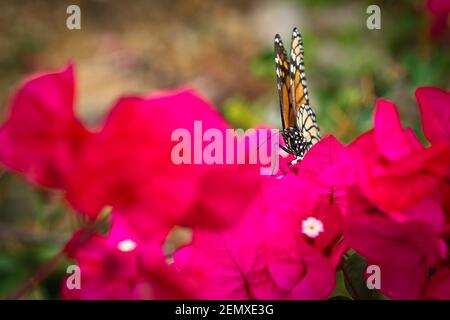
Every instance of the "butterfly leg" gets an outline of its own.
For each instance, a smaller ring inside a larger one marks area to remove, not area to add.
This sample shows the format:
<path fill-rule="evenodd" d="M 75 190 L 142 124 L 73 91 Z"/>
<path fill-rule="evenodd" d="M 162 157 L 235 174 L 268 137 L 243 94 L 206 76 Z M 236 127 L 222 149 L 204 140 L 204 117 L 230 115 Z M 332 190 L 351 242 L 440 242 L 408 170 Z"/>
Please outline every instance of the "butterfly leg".
<path fill-rule="evenodd" d="M 288 163 L 288 165 L 296 165 L 300 159 L 301 161 L 302 159 L 302 158 L 297 156 L 296 158 Z"/>
<path fill-rule="evenodd" d="M 292 154 L 292 151 L 291 151 L 284 146 L 280 144 L 279 145 L 280 149 L 281 149 L 287 153 L 290 154 Z"/>
<path fill-rule="evenodd" d="M 302 158 L 298 156 L 295 156 L 297 157 L 293 160 L 289 162 L 288 161 L 288 165 L 293 165 L 298 164 L 296 163 L 300 160 L 302 160 Z M 293 152 L 284 146 L 280 144 L 279 145 L 280 149 L 281 149 L 287 153 L 289 154 L 293 154 Z"/>

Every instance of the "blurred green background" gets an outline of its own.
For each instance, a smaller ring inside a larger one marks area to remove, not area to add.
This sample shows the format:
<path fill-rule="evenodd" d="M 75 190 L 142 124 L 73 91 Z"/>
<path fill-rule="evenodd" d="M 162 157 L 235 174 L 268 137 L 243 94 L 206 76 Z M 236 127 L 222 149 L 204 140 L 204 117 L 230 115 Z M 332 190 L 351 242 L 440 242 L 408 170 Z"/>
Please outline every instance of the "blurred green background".
<path fill-rule="evenodd" d="M 399 106 L 404 125 L 411 126 L 421 138 L 420 121 L 414 95 L 415 87 L 429 85 L 450 89 L 450 59 L 448 31 L 438 38 L 429 37 L 430 14 L 425 10 L 425 0 L 376 1 L 381 9 L 381 30 L 369 30 L 366 26 L 366 9 L 373 1 L 352 0 L 348 1 L 314 0 L 249 1 L 235 0 L 224 1 L 200 0 L 147 1 L 139 0 L 117 1 L 10 1 L 0 3 L 0 118 L 6 117 L 9 97 L 25 76 L 36 71 L 61 68 L 68 61 L 75 61 L 78 82 L 77 113 L 90 125 L 95 126 L 121 94 L 144 94 L 156 89 L 188 85 L 196 88 L 216 105 L 225 117 L 236 127 L 247 128 L 266 123 L 279 129 L 280 125 L 273 57 L 273 36 L 279 32 L 288 47 L 292 28 L 297 25 L 304 37 L 306 75 L 308 80 L 311 102 L 323 134 L 331 133 L 346 143 L 371 126 L 374 102 L 377 97 L 389 98 Z M 0 298 L 4 297 L 35 271 L 37 267 L 56 253 L 80 223 L 79 219 L 60 201 L 61 197 L 33 187 L 18 177 L 0 169 Z M 62 266 L 32 292 L 30 299 L 57 298 L 60 278 L 66 269 Z M 75 3 L 81 7 L 81 30 L 67 30 L 66 25 L 66 7 Z"/>

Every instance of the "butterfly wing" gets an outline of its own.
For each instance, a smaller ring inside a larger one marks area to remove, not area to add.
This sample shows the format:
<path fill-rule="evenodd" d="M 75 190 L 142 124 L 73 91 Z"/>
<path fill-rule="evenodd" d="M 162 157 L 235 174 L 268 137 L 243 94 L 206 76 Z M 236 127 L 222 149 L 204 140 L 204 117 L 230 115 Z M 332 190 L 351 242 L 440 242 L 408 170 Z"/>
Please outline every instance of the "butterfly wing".
<path fill-rule="evenodd" d="M 316 117 L 309 104 L 308 89 L 304 69 L 303 52 L 304 54 L 303 42 L 300 34 L 295 27 L 292 34 L 292 39 L 290 59 L 290 80 L 292 104 L 294 107 L 296 118 L 296 125 L 304 138 L 306 143 L 314 144 L 320 140 L 320 131 L 316 121 Z"/>
<path fill-rule="evenodd" d="M 289 69 L 289 63 L 287 55 L 281 39 L 277 33 L 274 40 L 275 56 L 276 71 L 277 83 L 277 87 L 279 95 L 280 105 L 280 111 L 282 123 L 283 130 L 289 127 L 296 127 L 297 122 L 291 102 L 290 92 Z"/>

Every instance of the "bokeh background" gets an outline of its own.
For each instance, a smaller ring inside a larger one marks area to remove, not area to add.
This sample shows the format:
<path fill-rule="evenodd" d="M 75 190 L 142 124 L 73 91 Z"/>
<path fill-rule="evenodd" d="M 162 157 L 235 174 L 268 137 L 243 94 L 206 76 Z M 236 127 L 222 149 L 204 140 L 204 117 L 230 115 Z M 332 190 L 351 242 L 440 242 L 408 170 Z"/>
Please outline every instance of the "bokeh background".
<path fill-rule="evenodd" d="M 5 118 L 10 95 L 26 75 L 37 71 L 61 68 L 68 60 L 76 63 L 77 85 L 77 112 L 89 126 L 95 127 L 120 95 L 131 94 L 145 94 L 157 89 L 191 85 L 215 104 L 220 111 L 235 127 L 247 128 L 262 124 L 280 127 L 273 57 L 273 36 L 279 32 L 288 47 L 292 28 L 296 25 L 303 34 L 305 49 L 305 62 L 311 102 L 323 133 L 332 133 L 343 142 L 349 142 L 358 134 L 371 127 L 374 102 L 377 97 L 391 98 L 399 107 L 404 125 L 411 126 L 422 139 L 417 106 L 413 95 L 416 86 L 427 85 L 450 89 L 450 41 L 448 24 L 443 33 L 430 35 L 432 18 L 425 5 L 426 0 L 368 1 L 358 0 L 341 1 L 323 0 L 242 0 L 100 1 L 1 0 L 0 8 L 0 120 Z M 61 201 L 61 197 L 33 187 L 14 175 L 0 169 L 0 298 L 5 297 L 17 287 L 44 262 L 56 254 L 81 221 Z M 59 282 L 65 270 L 64 264 L 29 295 L 29 299 L 58 298 Z M 66 25 L 66 9 L 71 3 L 81 6 L 81 30 L 67 30 Z M 366 26 L 366 7 L 377 3 L 381 9 L 381 30 L 368 30 Z M 174 237 L 174 242 L 183 241 L 183 232 Z"/>

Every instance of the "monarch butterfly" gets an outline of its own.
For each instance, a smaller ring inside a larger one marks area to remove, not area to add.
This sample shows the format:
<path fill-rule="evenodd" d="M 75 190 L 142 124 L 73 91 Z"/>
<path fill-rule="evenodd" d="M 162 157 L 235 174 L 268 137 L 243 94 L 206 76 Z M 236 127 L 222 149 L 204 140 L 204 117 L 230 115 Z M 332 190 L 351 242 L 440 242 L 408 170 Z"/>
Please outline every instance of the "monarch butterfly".
<path fill-rule="evenodd" d="M 291 162 L 293 164 L 302 159 L 307 151 L 316 143 L 320 140 L 320 131 L 316 121 L 316 117 L 309 104 L 308 90 L 304 70 L 304 66 L 303 55 L 304 51 L 302 38 L 297 28 L 293 28 L 290 57 L 289 63 L 287 55 L 280 36 L 276 34 L 274 41 L 277 84 L 280 102 L 280 109 L 282 125 L 282 130 L 281 134 L 284 140 L 286 146 L 280 146 L 285 151 L 293 155 L 297 158 Z"/>

